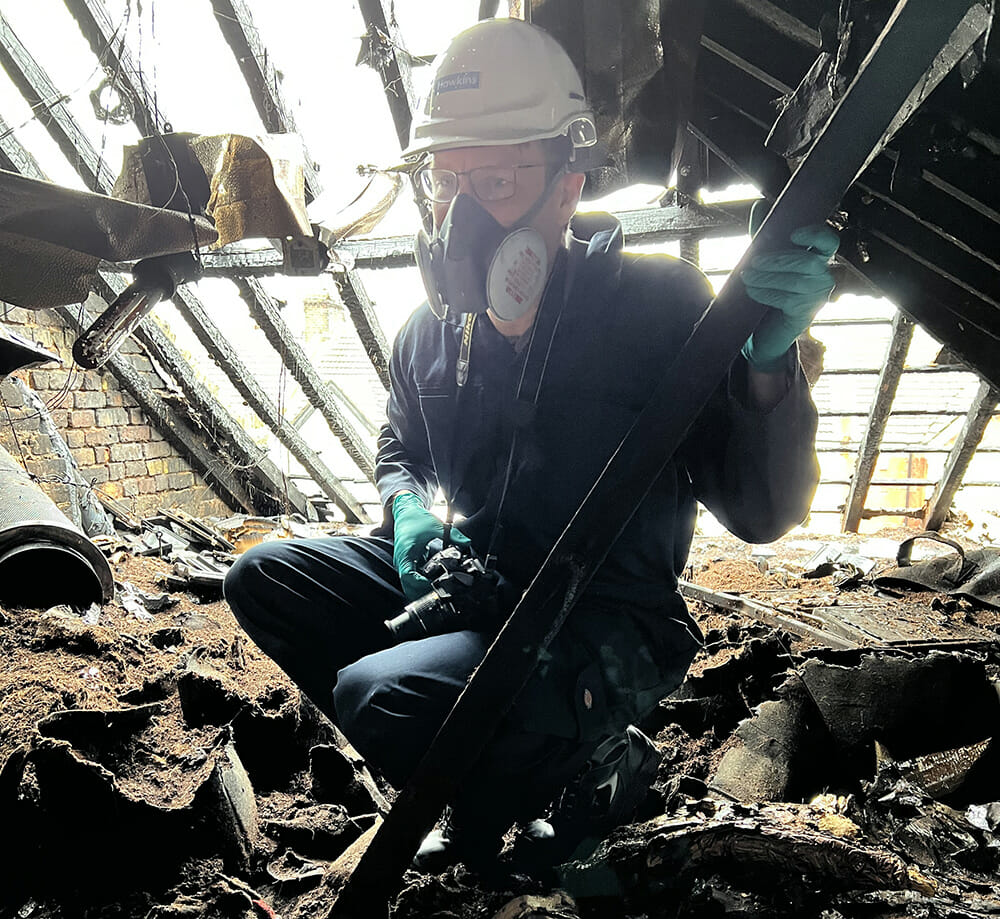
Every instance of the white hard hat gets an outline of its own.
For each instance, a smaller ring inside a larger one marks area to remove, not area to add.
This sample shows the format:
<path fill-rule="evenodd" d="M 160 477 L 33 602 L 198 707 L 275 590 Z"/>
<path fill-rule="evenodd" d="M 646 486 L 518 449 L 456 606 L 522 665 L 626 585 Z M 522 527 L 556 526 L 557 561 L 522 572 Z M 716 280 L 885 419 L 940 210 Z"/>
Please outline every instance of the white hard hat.
<path fill-rule="evenodd" d="M 567 135 L 574 149 L 596 144 L 596 131 L 593 113 L 585 100 L 581 79 L 567 53 L 550 34 L 538 27 L 518 19 L 499 18 L 483 20 L 459 34 L 435 61 L 431 89 L 420 111 L 413 118 L 410 143 L 402 156 L 411 161 L 427 153 L 450 148 L 512 144 Z"/>

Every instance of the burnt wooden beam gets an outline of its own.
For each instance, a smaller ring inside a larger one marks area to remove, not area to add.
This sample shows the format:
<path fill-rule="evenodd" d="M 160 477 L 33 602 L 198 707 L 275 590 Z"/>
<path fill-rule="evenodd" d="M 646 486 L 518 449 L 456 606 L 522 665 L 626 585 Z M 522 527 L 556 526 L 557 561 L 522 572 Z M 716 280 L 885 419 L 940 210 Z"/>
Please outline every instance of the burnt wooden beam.
<path fill-rule="evenodd" d="M 776 201 L 733 274 L 737 281 L 728 282 L 701 318 L 679 356 L 664 373 L 653 394 L 552 549 L 453 707 L 430 747 L 338 895 L 329 919 L 386 914 L 388 899 L 398 890 L 401 876 L 424 834 L 430 829 L 459 782 L 474 765 L 490 737 L 634 512 L 636 505 L 654 483 L 767 308 L 750 301 L 738 280 L 740 270 L 763 249 L 780 247 L 795 228 L 827 218 L 915 86 L 919 84 L 969 8 L 969 0 L 899 0 L 888 23 L 828 122 Z"/>
<path fill-rule="evenodd" d="M 32 178 L 44 180 L 44 175 L 36 160 L 20 143 L 14 135 L 14 131 L 0 116 L 0 169 L 21 174 Z"/>
<path fill-rule="evenodd" d="M 189 287 L 183 286 L 175 294 L 173 301 L 205 348 L 225 369 L 234 385 L 280 440 L 309 472 L 317 477 L 316 484 L 343 512 L 350 522 L 369 522 L 369 518 L 361 505 L 294 430 L 289 426 L 266 396 L 227 340 L 210 320 L 199 299 Z M 106 194 L 110 192 L 115 178 L 102 170 L 88 171 L 88 163 L 99 163 L 99 157 L 69 111 L 63 110 L 57 120 L 51 118 L 46 125 L 54 139 L 70 145 L 73 156 L 67 155 L 82 177 L 95 183 L 94 190 Z M 31 86 L 35 89 L 48 86 L 53 98 L 57 97 L 57 91 L 48 76 L 32 61 Z M 11 50 L 17 44 L 0 16 L 0 48 Z M 16 56 L 17 63 L 23 64 L 27 54 L 23 49 Z M 5 52 L 0 50 L 6 66 Z"/>
<path fill-rule="evenodd" d="M 366 62 L 378 73 L 381 79 L 401 150 L 408 146 L 412 119 L 417 103 L 412 80 L 411 60 L 404 43 L 391 5 L 382 0 L 358 0 L 358 4 L 366 26 L 365 49 Z"/>
<path fill-rule="evenodd" d="M 364 348 L 383 386 L 388 390 L 390 385 L 389 374 L 390 349 L 384 334 L 377 320 L 372 302 L 368 296 L 356 268 L 333 272 L 333 276 L 341 297 L 347 309 Z"/>
<path fill-rule="evenodd" d="M 69 98 L 59 92 L 46 73 L 37 63 L 20 41 L 0 12 L 0 64 L 68 160 L 77 170 L 90 190 L 104 193 L 113 186 L 115 178 L 107 164 L 93 147 L 69 111 L 67 105 Z"/>
<path fill-rule="evenodd" d="M 310 505 L 305 496 L 260 451 L 240 426 L 195 377 L 190 367 L 173 344 L 152 321 L 147 319 L 137 328 L 135 336 L 174 378 L 186 398 L 198 412 L 203 430 L 195 430 L 159 396 L 151 391 L 123 357 L 109 363 L 109 369 L 122 386 L 132 395 L 160 432 L 171 440 L 184 456 L 190 458 L 209 484 L 218 485 L 222 498 L 235 507 L 242 507 L 250 513 L 264 514 L 279 513 L 287 504 L 309 517 Z M 48 182 L 48 177 L 15 137 L 0 126 L 4 155 L 17 172 L 34 179 Z M 130 283 L 120 275 L 103 270 L 98 273 L 98 289 L 109 303 Z M 205 431 L 216 437 L 221 432 L 233 460 L 229 463 L 216 451 L 205 452 Z M 234 466 L 245 471 L 246 481 L 229 472 Z M 81 332 L 84 326 L 74 318 L 69 327 Z"/>
<path fill-rule="evenodd" d="M 235 282 L 253 317 L 274 349 L 279 353 L 285 366 L 299 384 L 310 401 L 321 413 L 332 431 L 339 439 L 345 450 L 369 481 L 375 481 L 375 459 L 371 450 L 337 404 L 330 387 L 319 375 L 302 347 L 282 319 L 277 303 L 256 279 L 243 279 Z"/>
<path fill-rule="evenodd" d="M 133 119 L 144 137 L 165 131 L 167 120 L 155 109 L 141 69 L 126 46 L 126 36 L 112 20 L 103 0 L 65 0 L 65 5 L 78 24 L 93 53 L 103 65 L 106 72 L 114 75 L 115 91 L 127 93 L 134 109 Z"/>
<path fill-rule="evenodd" d="M 270 133 L 297 133 L 294 115 L 283 94 L 280 81 L 269 53 L 261 38 L 245 0 L 210 0 L 220 30 L 231 49 L 249 88 L 252 99 L 266 130 Z M 319 195 L 322 190 L 316 167 L 302 137 L 306 195 L 307 201 Z"/>
<path fill-rule="evenodd" d="M 878 388 L 868 416 L 868 423 L 864 439 L 860 448 L 843 517 L 842 527 L 845 532 L 857 532 L 887 423 L 903 371 L 905 361 L 912 339 L 914 327 L 913 322 L 899 311 L 893 321 L 891 337 L 882 369 L 879 376 Z"/>
<path fill-rule="evenodd" d="M 147 318 L 137 327 L 134 336 L 177 383 L 198 422 L 199 427 L 222 452 L 227 464 L 244 484 L 252 502 L 251 513 L 268 516 L 283 513 L 289 508 L 309 519 L 316 513 L 311 502 L 250 437 L 240 425 L 197 378 L 185 358 L 152 318 Z M 109 293 L 120 293 L 126 284 L 121 278 L 101 272 L 101 280 L 109 285 Z"/>
<path fill-rule="evenodd" d="M 642 208 L 615 212 L 614 216 L 621 222 L 627 245 L 642 245 L 667 241 L 727 238 L 745 234 L 753 199 L 707 204 Z M 379 269 L 415 266 L 412 235 L 340 241 L 334 248 L 334 254 L 341 254 L 344 264 L 353 264 L 354 269 Z M 281 255 L 274 250 L 261 249 L 250 252 L 202 252 L 205 275 L 230 277 L 235 274 L 258 277 L 281 273 L 283 266 Z M 336 265 L 329 270 L 335 273 L 341 269 Z"/>
<path fill-rule="evenodd" d="M 122 354 L 113 354 L 107 364 L 124 390 L 128 392 L 154 424 L 159 432 L 191 461 L 193 465 L 205 479 L 230 506 L 254 513 L 254 502 L 246 487 L 229 470 L 223 457 L 207 443 L 202 433 L 193 429 L 182 415 L 171 407 L 148 383 Z M 65 307 L 59 307 L 54 310 L 70 328 L 82 333 L 85 327 L 79 320 L 78 311 Z"/>
<path fill-rule="evenodd" d="M 964 426 L 946 462 L 943 474 L 932 495 L 924 516 L 924 525 L 926 530 L 938 530 L 945 521 L 955 495 L 962 484 L 962 480 L 970 462 L 994 414 L 1000 395 L 997 390 L 987 382 L 982 382 L 966 418 Z"/>
<path fill-rule="evenodd" d="M 801 44 L 817 50 L 821 49 L 822 43 L 820 33 L 770 0 L 731 0 L 732 4 L 780 34 Z"/>
<path fill-rule="evenodd" d="M 768 624 L 802 638 L 809 639 L 819 642 L 821 646 L 843 649 L 857 648 L 860 643 L 831 632 L 824 628 L 813 626 L 764 603 L 724 592 L 709 589 L 682 579 L 678 583 L 678 589 L 684 597 L 721 609 L 737 613 Z"/>
<path fill-rule="evenodd" d="M 178 289 L 173 301 L 203 346 L 224 371 L 236 389 L 260 418 L 267 424 L 278 439 L 312 476 L 313 480 L 344 514 L 348 521 L 354 523 L 369 523 L 370 519 L 363 507 L 288 421 L 258 383 L 255 374 L 244 362 L 228 339 L 212 322 L 199 299 L 186 287 Z"/>

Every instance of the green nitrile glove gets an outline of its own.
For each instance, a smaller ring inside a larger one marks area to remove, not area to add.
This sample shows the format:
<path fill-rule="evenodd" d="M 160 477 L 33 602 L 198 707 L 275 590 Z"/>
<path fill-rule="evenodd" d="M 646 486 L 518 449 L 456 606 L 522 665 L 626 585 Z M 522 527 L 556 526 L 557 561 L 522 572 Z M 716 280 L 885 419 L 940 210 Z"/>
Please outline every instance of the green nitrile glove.
<path fill-rule="evenodd" d="M 394 544 L 393 561 L 399 576 L 403 593 L 412 602 L 430 591 L 430 582 L 417 570 L 426 560 L 428 544 L 435 538 L 443 538 L 444 525 L 435 515 L 425 509 L 420 499 L 413 493 L 401 493 L 393 500 L 392 509 L 394 524 Z M 461 546 L 470 546 L 470 540 L 453 526 L 450 531 L 450 539 L 453 544 Z"/>
<path fill-rule="evenodd" d="M 755 369 L 765 372 L 774 372 L 782 368 L 784 356 L 799 335 L 807 329 L 817 311 L 827 300 L 834 286 L 828 260 L 838 251 L 839 239 L 835 231 L 825 224 L 802 227 L 793 231 L 789 240 L 798 248 L 777 250 L 756 256 L 741 274 L 748 295 L 757 302 L 772 308 L 743 347 L 742 353 Z M 765 207 L 758 222 L 759 201 L 751 212 L 751 233 L 767 213 Z"/>

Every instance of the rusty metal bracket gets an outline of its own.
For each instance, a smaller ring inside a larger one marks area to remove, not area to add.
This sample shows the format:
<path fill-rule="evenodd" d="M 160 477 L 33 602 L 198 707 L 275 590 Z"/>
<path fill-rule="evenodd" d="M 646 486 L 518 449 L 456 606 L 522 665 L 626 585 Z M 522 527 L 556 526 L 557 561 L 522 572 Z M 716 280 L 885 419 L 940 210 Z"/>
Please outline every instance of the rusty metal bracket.
<path fill-rule="evenodd" d="M 819 136 L 780 196 L 725 287 L 710 307 L 550 553 L 447 718 L 431 746 L 340 893 L 329 915 L 330 919 L 382 915 L 423 835 L 429 830 L 461 779 L 470 769 L 593 574 L 633 515 L 636 503 L 622 502 L 621 495 L 632 495 L 637 503 L 662 471 L 694 419 L 767 309 L 748 300 L 738 279 L 742 268 L 763 248 L 783 243 L 794 228 L 823 220 L 834 210 L 873 150 L 880 146 L 898 113 L 972 9 L 982 9 L 970 0 L 900 0 L 885 28 Z"/>

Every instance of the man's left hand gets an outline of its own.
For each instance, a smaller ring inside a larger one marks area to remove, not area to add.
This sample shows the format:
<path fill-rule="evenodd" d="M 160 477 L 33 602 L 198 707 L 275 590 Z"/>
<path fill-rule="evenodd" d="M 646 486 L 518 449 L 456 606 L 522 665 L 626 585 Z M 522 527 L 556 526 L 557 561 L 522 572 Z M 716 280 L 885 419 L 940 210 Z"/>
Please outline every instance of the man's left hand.
<path fill-rule="evenodd" d="M 794 247 L 765 253 L 755 256 L 741 274 L 748 295 L 757 302 L 772 308 L 743 347 L 743 354 L 754 369 L 766 373 L 779 371 L 784 365 L 784 356 L 797 337 L 808 328 L 817 311 L 827 300 L 835 285 L 828 262 L 837 250 L 839 243 L 838 235 L 824 223 L 800 228 L 791 233 L 790 240 Z"/>

